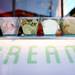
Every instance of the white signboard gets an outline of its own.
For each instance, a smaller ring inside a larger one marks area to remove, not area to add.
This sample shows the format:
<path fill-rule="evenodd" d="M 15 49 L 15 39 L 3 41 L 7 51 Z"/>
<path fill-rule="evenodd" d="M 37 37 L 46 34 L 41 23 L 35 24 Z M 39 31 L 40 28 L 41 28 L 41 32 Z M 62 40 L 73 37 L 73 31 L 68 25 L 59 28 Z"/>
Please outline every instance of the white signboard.
<path fill-rule="evenodd" d="M 28 39 L 24 40 L 0 40 L 0 75 L 75 75 L 75 40 L 44 40 L 38 39 L 40 40 L 33 40 L 35 39 L 27 40 Z"/>

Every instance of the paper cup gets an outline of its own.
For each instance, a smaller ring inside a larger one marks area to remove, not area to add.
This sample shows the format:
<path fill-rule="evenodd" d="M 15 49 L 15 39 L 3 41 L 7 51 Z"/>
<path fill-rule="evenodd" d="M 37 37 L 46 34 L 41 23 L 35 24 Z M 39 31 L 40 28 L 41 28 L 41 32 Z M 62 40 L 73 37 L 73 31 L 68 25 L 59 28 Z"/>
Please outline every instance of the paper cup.
<path fill-rule="evenodd" d="M 42 23 L 43 27 L 43 31 L 45 35 L 54 34 L 52 35 L 56 34 L 57 30 L 58 32 L 59 26 L 59 25 L 56 21 L 52 20 L 44 20 Z"/>
<path fill-rule="evenodd" d="M 63 30 L 64 34 L 75 34 L 75 18 L 71 17 L 69 18 L 64 18 L 63 25 Z"/>
<path fill-rule="evenodd" d="M 30 35 L 36 35 L 37 33 L 38 21 L 38 19 L 36 18 L 22 18 L 21 17 L 20 22 L 22 28 L 23 34 Z"/>
<path fill-rule="evenodd" d="M 13 17 L 3 17 L 2 20 L 0 19 L 1 20 L 1 24 L 0 25 L 3 35 L 13 35 L 17 34 L 19 26 L 17 25 L 19 25 L 18 22 L 17 18 Z"/>

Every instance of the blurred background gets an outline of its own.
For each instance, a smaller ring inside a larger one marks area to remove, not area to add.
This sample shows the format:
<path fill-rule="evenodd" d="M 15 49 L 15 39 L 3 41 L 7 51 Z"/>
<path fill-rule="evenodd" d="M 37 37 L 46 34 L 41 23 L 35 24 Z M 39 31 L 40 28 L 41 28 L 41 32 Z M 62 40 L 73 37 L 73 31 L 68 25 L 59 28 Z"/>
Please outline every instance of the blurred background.
<path fill-rule="evenodd" d="M 75 8 L 75 0 L 0 0 L 0 16 L 46 16 L 55 17 L 59 17 L 69 15 L 70 11 Z"/>

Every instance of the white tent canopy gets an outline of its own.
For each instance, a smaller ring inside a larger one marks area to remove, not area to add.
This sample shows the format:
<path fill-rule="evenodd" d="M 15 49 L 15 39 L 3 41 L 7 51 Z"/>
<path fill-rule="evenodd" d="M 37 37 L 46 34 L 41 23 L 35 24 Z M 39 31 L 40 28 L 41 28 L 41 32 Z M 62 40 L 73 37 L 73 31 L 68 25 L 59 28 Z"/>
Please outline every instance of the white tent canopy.
<path fill-rule="evenodd" d="M 75 0 L 64 0 L 64 16 L 66 16 L 74 7 L 75 9 Z"/>

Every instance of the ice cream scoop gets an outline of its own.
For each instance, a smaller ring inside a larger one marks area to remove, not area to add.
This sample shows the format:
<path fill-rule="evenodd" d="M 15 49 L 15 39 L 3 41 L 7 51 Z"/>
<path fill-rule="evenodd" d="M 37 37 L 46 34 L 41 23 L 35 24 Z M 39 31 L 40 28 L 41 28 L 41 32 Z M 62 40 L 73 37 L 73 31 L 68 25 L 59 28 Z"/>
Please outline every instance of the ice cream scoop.
<path fill-rule="evenodd" d="M 49 19 L 47 20 L 42 21 L 43 31 L 45 35 L 54 34 L 52 35 L 56 34 L 56 33 L 60 28 L 58 23 L 54 20 Z"/>

